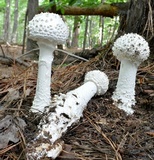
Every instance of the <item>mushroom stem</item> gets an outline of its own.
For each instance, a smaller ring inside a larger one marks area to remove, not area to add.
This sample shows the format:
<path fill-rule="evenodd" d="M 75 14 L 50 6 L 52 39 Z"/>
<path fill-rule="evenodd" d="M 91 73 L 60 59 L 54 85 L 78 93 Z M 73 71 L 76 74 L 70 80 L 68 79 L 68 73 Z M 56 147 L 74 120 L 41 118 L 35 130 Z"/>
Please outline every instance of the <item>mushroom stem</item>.
<path fill-rule="evenodd" d="M 37 81 L 36 92 L 33 103 L 31 110 L 33 112 L 43 112 L 45 106 L 49 106 L 51 101 L 50 84 L 51 86 L 51 68 L 54 56 L 53 53 L 54 49 L 55 51 L 55 46 L 47 43 L 48 42 L 38 42 L 38 43 L 40 50 L 39 56 L 38 71 L 38 76 Z"/>
<path fill-rule="evenodd" d="M 128 114 L 133 114 L 134 110 L 131 108 L 134 104 L 135 106 L 135 86 L 137 69 L 140 64 L 148 58 L 150 51 L 148 43 L 143 37 L 135 33 L 127 33 L 129 34 L 125 34 L 117 39 L 114 43 L 113 47 L 112 48 L 114 57 L 115 55 L 120 62 L 121 60 L 121 63 L 119 77 L 116 88 L 115 92 L 113 94 L 112 98 L 114 101 L 115 105 L 119 108 L 123 110 Z"/>
<path fill-rule="evenodd" d="M 81 118 L 83 114 L 83 111 L 87 105 L 87 104 L 92 97 L 96 94 L 98 95 L 102 95 L 107 91 L 109 82 L 107 77 L 103 72 L 97 71 L 92 71 L 87 74 L 87 79 L 85 76 L 85 79 L 84 84 L 76 89 L 64 94 L 57 95 L 53 97 L 53 100 L 51 104 L 52 108 L 50 107 L 46 107 L 44 114 L 45 115 L 40 122 L 39 127 L 38 125 L 39 131 L 36 138 L 27 145 L 28 151 L 27 153 L 27 157 L 31 157 L 35 158 L 40 159 L 43 157 L 57 158 L 54 155 L 52 150 L 55 146 L 56 150 L 57 154 L 56 154 L 58 157 L 58 151 L 61 152 L 62 148 L 58 149 L 55 145 L 58 143 L 63 133 L 65 133 L 70 126 Z M 43 141 L 44 145 L 41 145 Z"/>
<path fill-rule="evenodd" d="M 74 90 L 67 93 L 66 96 L 67 97 L 64 104 L 64 108 L 68 108 L 69 109 L 71 106 L 70 113 L 69 113 L 67 109 L 65 112 L 70 116 L 68 117 L 72 117 L 73 120 L 78 119 L 82 116 L 83 111 L 85 108 L 90 99 L 97 93 L 97 87 L 95 83 L 90 81 L 89 81 L 85 83 L 81 86 Z"/>
<path fill-rule="evenodd" d="M 42 13 L 35 15 L 31 21 L 29 21 L 28 30 L 28 38 L 33 39 L 31 40 L 37 41 L 38 44 L 40 49 L 40 53 L 38 71 L 38 76 L 36 89 L 36 93 L 31 110 L 33 112 L 43 112 L 45 107 L 50 105 L 51 99 L 50 95 L 51 95 L 50 91 L 51 79 L 51 67 L 53 59 L 53 51 L 54 51 L 57 44 L 64 44 L 66 41 L 68 37 L 69 33 L 67 25 L 64 22 L 61 17 L 57 14 L 51 13 L 49 13 L 45 12 L 47 13 Z"/>
<path fill-rule="evenodd" d="M 119 76 L 117 84 L 116 89 L 112 97 L 112 98 L 114 101 L 114 103 L 118 103 L 118 108 L 122 109 L 128 113 L 129 114 L 133 114 L 134 110 L 131 108 L 134 104 L 135 106 L 135 86 L 136 78 L 137 68 L 138 66 L 130 61 L 125 59 L 121 61 L 120 72 L 119 71 Z"/>

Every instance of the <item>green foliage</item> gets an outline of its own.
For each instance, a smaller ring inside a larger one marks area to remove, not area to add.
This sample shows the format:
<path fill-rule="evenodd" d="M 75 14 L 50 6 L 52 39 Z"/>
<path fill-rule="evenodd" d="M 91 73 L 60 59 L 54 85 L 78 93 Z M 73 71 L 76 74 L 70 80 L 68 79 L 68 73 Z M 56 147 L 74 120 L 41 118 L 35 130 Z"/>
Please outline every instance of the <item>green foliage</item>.
<path fill-rule="evenodd" d="M 51 6 L 56 5 L 57 9 L 58 10 L 66 6 L 71 6 L 86 7 L 93 7 L 99 5 L 101 2 L 101 0 L 94 0 L 96 1 L 92 0 L 53 0 L 53 1 L 49 3 L 49 2 L 48 0 L 44 0 L 42 3 L 43 6 L 44 4 L 47 8 L 47 6 Z M 106 0 L 105 3 L 111 3 L 109 4 L 116 3 L 125 2 L 128 0 Z"/>
<path fill-rule="evenodd" d="M 56 10 L 60 10 L 63 15 L 64 13 L 64 7 L 69 6 L 84 7 L 93 7 L 98 6 L 101 2 L 101 0 L 94 0 L 96 1 L 92 0 L 52 0 L 50 3 L 48 0 L 44 0 L 44 2 L 43 0 L 41 4 L 43 8 L 44 7 L 46 11 L 50 9 L 51 7 L 56 6 Z M 109 4 L 122 2 L 126 2 L 128 0 L 106 0 L 105 3 L 109 3 Z"/>
<path fill-rule="evenodd" d="M 0 12 L 3 12 L 5 9 L 5 2 L 4 1 L 0 1 Z"/>
<path fill-rule="evenodd" d="M 60 0 L 53 0 L 53 1 L 49 3 L 49 2 L 45 0 L 42 2 L 42 6 L 47 7 L 47 9 L 55 5 L 56 5 L 56 9 L 59 10 L 63 9 L 63 7 L 68 6 L 72 6 L 87 7 L 93 7 L 101 3 L 101 0 L 94 0 L 96 1 L 90 0 L 62 0 L 64 1 Z"/>
<path fill-rule="evenodd" d="M 96 1 L 90 0 L 75 0 L 74 4 L 72 5 L 74 6 L 87 7 L 92 7 L 96 6 L 101 3 L 101 0 L 94 0 Z"/>

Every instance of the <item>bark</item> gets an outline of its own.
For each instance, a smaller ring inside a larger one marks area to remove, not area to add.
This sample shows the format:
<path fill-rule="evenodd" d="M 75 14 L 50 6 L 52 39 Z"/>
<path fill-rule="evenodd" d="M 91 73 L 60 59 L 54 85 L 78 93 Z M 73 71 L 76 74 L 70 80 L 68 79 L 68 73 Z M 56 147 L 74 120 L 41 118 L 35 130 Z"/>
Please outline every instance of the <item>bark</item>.
<path fill-rule="evenodd" d="M 84 51 L 86 47 L 86 42 L 87 38 L 88 34 L 87 36 L 88 30 L 88 26 L 89 16 L 87 16 L 86 19 L 85 29 L 84 36 L 83 47 L 83 51 Z"/>
<path fill-rule="evenodd" d="M 52 7 L 47 10 L 46 7 L 42 6 L 39 7 L 39 12 L 44 12 L 48 11 L 49 12 L 53 12 L 58 14 L 69 15 L 101 15 L 105 17 L 111 17 L 116 16 L 120 13 L 122 12 L 126 12 L 128 7 L 128 3 L 114 3 L 112 4 L 99 4 L 98 6 L 94 7 L 77 7 L 69 6 L 65 7 L 60 10 L 56 10 L 56 6 L 53 10 L 53 7 Z"/>
<path fill-rule="evenodd" d="M 15 63 L 26 67 L 30 67 L 31 66 L 27 63 L 19 59 L 15 59 L 14 57 L 7 56 L 5 55 L 4 57 L 4 53 L 2 57 L 0 54 L 0 63 L 6 65 L 10 66 L 11 65 Z"/>
<path fill-rule="evenodd" d="M 100 20 L 99 29 L 99 34 L 98 45 L 101 46 L 102 46 L 103 42 L 103 37 L 104 39 L 103 35 L 104 37 L 103 31 L 104 33 L 104 17 L 102 16 L 100 16 Z M 106 0 L 101 0 L 101 3 L 104 4 Z"/>
<path fill-rule="evenodd" d="M 6 6 L 5 10 L 4 25 L 4 40 L 5 42 L 9 42 L 10 36 L 10 14 L 11 0 L 5 0 Z"/>
<path fill-rule="evenodd" d="M 80 30 L 79 32 L 80 25 L 80 21 L 78 20 L 80 20 L 79 16 L 75 16 L 74 19 L 74 25 L 73 34 L 71 47 L 76 48 L 78 48 L 78 42 L 79 34 Z"/>
<path fill-rule="evenodd" d="M 89 47 L 90 49 L 92 45 L 92 41 L 93 43 L 94 39 L 92 39 L 92 30 L 93 26 L 92 22 L 94 17 L 90 17 L 89 20 L 89 29 L 88 27 L 89 30 L 88 31 L 87 44 Z"/>
<path fill-rule="evenodd" d="M 35 14 L 39 13 L 38 12 L 37 8 L 38 10 L 38 0 L 29 0 L 28 3 L 28 7 L 27 14 L 28 12 L 27 17 L 28 15 L 27 19 L 28 17 L 28 23 L 35 15 Z M 29 51 L 37 47 L 36 42 L 32 41 L 34 40 L 28 39 L 27 40 L 27 46 L 26 50 Z"/>
<path fill-rule="evenodd" d="M 98 45 L 101 46 L 102 46 L 103 42 L 103 38 L 104 24 L 104 17 L 102 16 L 100 16 L 99 28 L 99 32 Z"/>
<path fill-rule="evenodd" d="M 17 34 L 18 20 L 18 0 L 15 0 L 15 4 L 14 15 L 14 22 L 12 34 L 11 39 L 11 43 L 16 43 L 17 38 Z"/>

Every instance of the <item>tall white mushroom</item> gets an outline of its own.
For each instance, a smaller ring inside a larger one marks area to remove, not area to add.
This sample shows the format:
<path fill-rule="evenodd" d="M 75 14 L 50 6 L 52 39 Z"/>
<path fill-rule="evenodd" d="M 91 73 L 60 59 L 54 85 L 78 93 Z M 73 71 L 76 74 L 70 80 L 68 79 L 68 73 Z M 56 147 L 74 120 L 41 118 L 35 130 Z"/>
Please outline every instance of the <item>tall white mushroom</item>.
<path fill-rule="evenodd" d="M 120 70 L 119 76 L 115 92 L 113 94 L 112 98 L 115 104 L 119 108 L 123 110 L 128 114 L 133 114 L 134 110 L 133 111 L 132 106 L 134 106 L 136 102 L 135 99 L 135 86 L 137 69 L 141 62 L 145 61 L 148 57 L 150 52 L 148 43 L 146 42 L 144 38 L 137 34 L 133 33 L 128 33 L 130 34 L 126 34 L 120 37 L 116 40 L 112 49 L 113 50 L 113 54 L 116 56 L 119 61 L 121 61 Z"/>
<path fill-rule="evenodd" d="M 45 116 L 44 117 L 41 121 L 39 125 L 39 132 L 36 138 L 29 144 L 28 145 L 28 149 L 27 156 L 31 159 L 40 159 L 45 156 L 45 157 L 56 158 L 61 151 L 62 147 L 60 143 L 59 145 L 59 141 L 57 142 L 64 132 L 66 132 L 68 128 L 69 127 L 74 123 L 78 121 L 82 116 L 83 115 L 83 111 L 87 105 L 87 104 L 91 98 L 95 95 L 102 95 L 107 91 L 109 82 L 108 78 L 106 74 L 98 70 L 94 70 L 87 73 L 85 76 L 84 84 L 76 89 L 69 92 L 65 94 L 61 94 L 54 97 L 51 106 L 56 109 L 52 112 L 50 107 L 46 108 L 45 113 L 44 111 Z"/>
<path fill-rule="evenodd" d="M 57 44 L 61 44 L 65 43 L 66 39 L 67 39 L 69 34 L 67 25 L 63 22 L 62 18 L 58 15 L 53 13 L 41 13 L 39 14 L 34 16 L 34 17 L 29 23 L 28 28 L 29 32 L 27 37 L 36 41 L 40 49 L 38 67 L 38 76 L 37 81 L 36 92 L 33 103 L 32 107 L 32 111 L 35 112 L 43 111 L 45 106 L 46 106 L 50 105 L 51 99 L 50 87 L 51 83 L 51 72 L 52 62 L 54 57 L 53 52 L 55 49 Z"/>

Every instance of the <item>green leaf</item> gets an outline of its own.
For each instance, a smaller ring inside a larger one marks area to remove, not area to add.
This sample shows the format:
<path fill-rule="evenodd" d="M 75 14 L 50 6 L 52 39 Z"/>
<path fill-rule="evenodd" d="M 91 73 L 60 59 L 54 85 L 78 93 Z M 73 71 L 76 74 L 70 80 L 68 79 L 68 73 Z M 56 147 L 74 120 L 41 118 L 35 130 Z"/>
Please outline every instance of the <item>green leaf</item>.
<path fill-rule="evenodd" d="M 70 0 L 68 4 L 71 6 L 75 4 L 77 0 Z"/>

